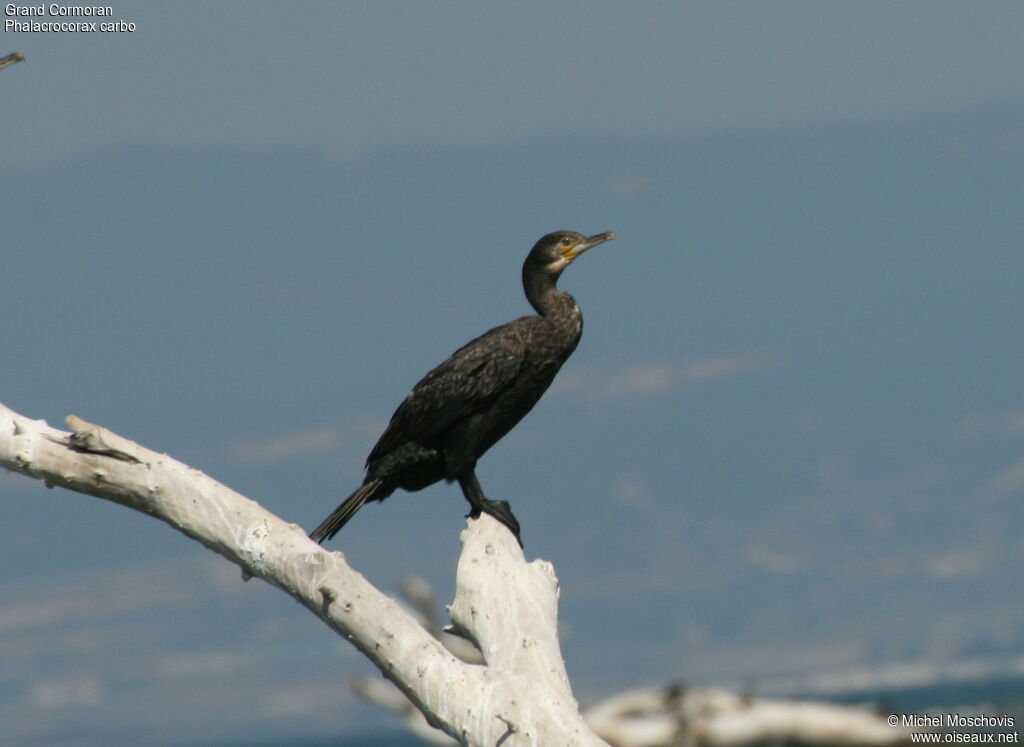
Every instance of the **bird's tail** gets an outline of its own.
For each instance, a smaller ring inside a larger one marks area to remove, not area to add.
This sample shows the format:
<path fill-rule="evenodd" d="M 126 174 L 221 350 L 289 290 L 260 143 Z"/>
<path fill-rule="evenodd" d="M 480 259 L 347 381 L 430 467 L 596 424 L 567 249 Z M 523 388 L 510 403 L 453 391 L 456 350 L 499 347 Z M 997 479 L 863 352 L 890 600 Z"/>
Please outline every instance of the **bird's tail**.
<path fill-rule="evenodd" d="M 374 479 L 363 484 L 342 503 L 309 534 L 310 538 L 316 542 L 321 543 L 334 537 L 365 503 L 378 497 L 383 481 L 379 479 Z"/>

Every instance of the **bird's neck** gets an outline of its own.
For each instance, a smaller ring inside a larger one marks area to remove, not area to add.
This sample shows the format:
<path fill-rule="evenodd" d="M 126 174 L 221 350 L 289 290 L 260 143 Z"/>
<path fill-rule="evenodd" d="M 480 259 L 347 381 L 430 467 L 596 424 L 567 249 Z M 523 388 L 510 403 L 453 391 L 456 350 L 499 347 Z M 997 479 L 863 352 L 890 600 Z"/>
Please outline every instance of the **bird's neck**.
<path fill-rule="evenodd" d="M 559 291 L 556 286 L 556 278 L 549 275 L 524 274 L 524 290 L 528 301 L 541 317 L 548 318 L 560 317 L 574 310 L 578 313 L 575 302 L 570 294 Z"/>

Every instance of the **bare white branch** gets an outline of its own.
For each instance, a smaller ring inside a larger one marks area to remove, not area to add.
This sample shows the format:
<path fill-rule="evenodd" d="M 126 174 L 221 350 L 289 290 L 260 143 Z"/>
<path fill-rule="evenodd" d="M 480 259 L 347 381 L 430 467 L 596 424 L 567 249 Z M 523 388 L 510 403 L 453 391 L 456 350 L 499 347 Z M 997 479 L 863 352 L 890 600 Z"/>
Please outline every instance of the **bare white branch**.
<path fill-rule="evenodd" d="M 582 721 L 568 683 L 557 640 L 557 582 L 550 564 L 538 560 L 527 565 L 516 539 L 489 515 L 471 522 L 462 534 L 463 552 L 457 575 L 457 597 L 451 609 L 456 626 L 481 645 L 486 665 L 467 664 L 456 657 L 395 601 L 387 597 L 346 564 L 343 554 L 327 552 L 311 541 L 300 527 L 288 523 L 201 472 L 73 416 L 68 418 L 70 433 L 24 417 L 0 404 L 0 466 L 58 486 L 110 500 L 158 518 L 240 566 L 246 574 L 259 577 L 291 595 L 371 659 L 433 725 L 464 745 L 604 745 Z"/>
<path fill-rule="evenodd" d="M 585 717 L 589 725 L 601 736 L 619 747 L 666 747 L 679 744 L 703 745 L 709 747 L 736 747 L 744 745 L 790 742 L 813 744 L 876 746 L 899 744 L 908 740 L 907 731 L 890 725 L 881 717 L 862 708 L 824 703 L 756 697 L 746 698 L 720 688 L 694 689 L 669 688 L 665 689 L 638 689 L 615 695 L 588 708 Z"/>

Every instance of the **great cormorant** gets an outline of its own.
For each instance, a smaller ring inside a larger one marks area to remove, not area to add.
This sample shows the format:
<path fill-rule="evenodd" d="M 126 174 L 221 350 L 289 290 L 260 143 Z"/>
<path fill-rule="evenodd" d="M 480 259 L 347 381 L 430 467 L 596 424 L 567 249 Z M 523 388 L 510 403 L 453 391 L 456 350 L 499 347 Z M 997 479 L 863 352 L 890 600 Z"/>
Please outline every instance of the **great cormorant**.
<path fill-rule="evenodd" d="M 520 542 L 520 526 L 506 501 L 487 500 L 475 474 L 476 461 L 532 409 L 578 344 L 582 331 L 582 315 L 572 296 L 557 289 L 556 283 L 562 271 L 584 251 L 616 237 L 610 232 L 587 237 L 571 231 L 557 231 L 540 238 L 526 258 L 521 274 L 525 295 L 537 314 L 520 318 L 486 332 L 457 350 L 451 357 L 428 373 L 404 399 L 367 459 L 365 481 L 309 535 L 316 543 L 331 539 L 366 502 L 383 500 L 398 488 L 414 492 L 442 480 L 457 481 L 471 506 L 471 518 L 487 512 L 508 527 Z"/>

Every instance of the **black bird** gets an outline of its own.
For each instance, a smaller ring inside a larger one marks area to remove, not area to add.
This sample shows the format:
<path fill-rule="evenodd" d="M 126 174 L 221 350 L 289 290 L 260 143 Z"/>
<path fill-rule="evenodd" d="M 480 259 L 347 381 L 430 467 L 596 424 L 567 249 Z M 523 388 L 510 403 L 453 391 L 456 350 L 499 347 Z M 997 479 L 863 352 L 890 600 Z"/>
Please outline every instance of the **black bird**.
<path fill-rule="evenodd" d="M 442 480 L 457 481 L 471 506 L 471 518 L 487 512 L 508 527 L 520 542 L 520 527 L 507 502 L 486 499 L 475 473 L 476 461 L 529 412 L 549 386 L 560 368 L 576 347 L 582 334 L 582 315 L 572 296 L 557 289 L 556 283 L 563 270 L 586 250 L 616 237 L 610 232 L 587 237 L 575 232 L 559 231 L 547 234 L 537 242 L 523 264 L 522 277 L 525 296 L 537 313 L 492 329 L 463 346 L 418 382 L 392 416 L 390 423 L 367 458 L 364 483 L 309 534 L 316 543 L 331 539 L 367 501 L 382 501 L 399 488 L 414 492 Z"/>

